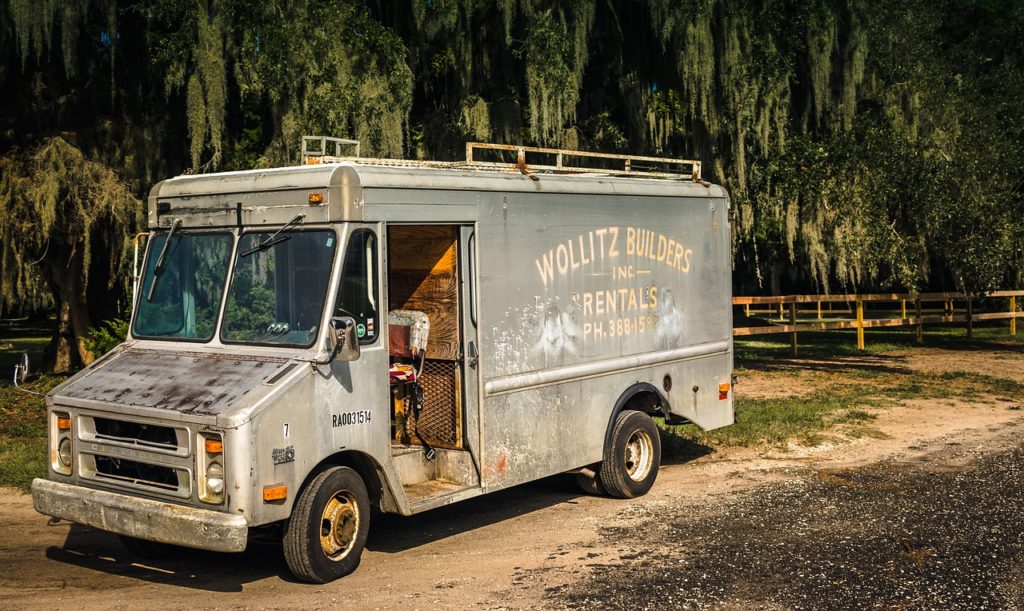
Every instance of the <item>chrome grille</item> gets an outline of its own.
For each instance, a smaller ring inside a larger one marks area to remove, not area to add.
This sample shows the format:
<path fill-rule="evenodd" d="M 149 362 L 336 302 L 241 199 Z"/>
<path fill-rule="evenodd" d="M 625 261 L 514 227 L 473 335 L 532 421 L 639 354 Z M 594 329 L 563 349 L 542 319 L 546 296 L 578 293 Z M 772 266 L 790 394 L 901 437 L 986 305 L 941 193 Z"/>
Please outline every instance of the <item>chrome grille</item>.
<path fill-rule="evenodd" d="M 83 477 L 134 488 L 164 493 L 183 498 L 189 498 L 191 494 L 191 472 L 186 468 L 152 463 L 134 459 L 88 452 L 83 452 L 80 457 L 81 473 Z"/>
<path fill-rule="evenodd" d="M 152 451 L 179 456 L 187 456 L 191 454 L 190 441 L 191 437 L 187 428 L 163 425 L 137 420 L 88 415 L 83 414 L 79 419 L 79 436 L 84 441 L 108 444 L 121 447 Z"/>
<path fill-rule="evenodd" d="M 187 426 L 153 422 L 138 418 L 82 411 L 75 415 L 77 475 L 83 479 L 107 486 L 133 491 L 185 499 L 191 498 L 193 491 L 193 463 L 194 433 Z"/>
<path fill-rule="evenodd" d="M 164 426 L 105 418 L 93 417 L 96 438 L 100 440 L 113 441 L 144 447 L 149 447 L 162 449 L 177 450 L 179 446 L 174 428 Z"/>

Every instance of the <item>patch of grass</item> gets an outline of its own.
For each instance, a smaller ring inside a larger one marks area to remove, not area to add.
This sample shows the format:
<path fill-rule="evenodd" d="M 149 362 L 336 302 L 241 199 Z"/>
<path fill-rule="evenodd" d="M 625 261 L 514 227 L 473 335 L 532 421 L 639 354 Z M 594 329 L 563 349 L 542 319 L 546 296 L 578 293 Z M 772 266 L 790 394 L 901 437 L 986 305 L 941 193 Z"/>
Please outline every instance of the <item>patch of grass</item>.
<path fill-rule="evenodd" d="M 862 355 L 866 353 L 880 353 L 919 347 L 916 341 L 916 329 L 912 327 L 865 329 L 865 352 L 856 349 L 856 333 L 854 329 L 798 333 L 799 358 L 823 358 Z M 1010 336 L 1006 323 L 991 321 L 975 325 L 972 337 L 967 337 L 966 326 L 962 324 L 944 324 L 925 327 L 923 346 L 949 348 L 980 348 L 1000 350 L 1018 350 L 1024 346 L 1024 333 Z M 755 366 L 760 363 L 793 358 L 788 334 L 759 336 L 743 336 L 735 340 L 737 366 Z"/>
<path fill-rule="evenodd" d="M 892 376 L 893 380 L 884 385 L 883 389 L 889 398 L 902 400 L 911 399 L 941 399 L 956 398 L 968 400 L 995 399 L 1015 400 L 1024 394 L 1024 384 L 1010 379 L 964 371 L 950 371 L 941 373 L 920 372 L 898 376 Z"/>
<path fill-rule="evenodd" d="M 833 418 L 831 422 L 833 424 L 845 424 L 849 423 L 854 424 L 861 424 L 868 421 L 875 420 L 878 416 L 863 410 L 855 408 L 851 408 Z"/>
<path fill-rule="evenodd" d="M 842 433 L 847 437 L 856 439 L 865 437 L 875 439 L 886 439 L 890 437 L 889 435 L 874 427 L 857 425 L 844 428 Z"/>
<path fill-rule="evenodd" d="M 47 468 L 46 415 L 44 398 L 20 391 L 11 382 L 14 366 L 19 363 L 23 352 L 28 352 L 31 370 L 39 371 L 43 360 L 43 353 L 50 340 L 53 322 L 5 321 L 0 328 L 0 485 L 16 487 L 27 492 L 34 477 L 45 476 Z M 34 375 L 23 386 L 28 389 L 40 393 L 45 393 L 64 380 L 66 376 Z"/>
<path fill-rule="evenodd" d="M 28 353 L 30 360 L 30 366 L 38 371 L 43 361 L 43 352 L 50 341 L 53 330 L 44 324 L 41 325 L 18 321 L 15 325 L 0 325 L 0 380 L 10 381 L 14 367 L 20 360 L 22 353 Z"/>
<path fill-rule="evenodd" d="M 32 478 L 45 476 L 47 455 L 46 438 L 46 411 L 44 398 L 17 390 L 11 383 L 0 384 L 0 485 L 17 487 L 28 492 Z M 45 393 L 64 380 L 64 376 L 39 376 L 25 383 L 24 387 L 36 392 Z"/>
<path fill-rule="evenodd" d="M 30 438 L 8 438 L 0 437 L 0 485 L 15 487 L 25 492 L 30 490 L 32 480 L 37 477 L 45 477 L 47 470 L 47 442 L 45 436 Z"/>
<path fill-rule="evenodd" d="M 883 371 L 869 370 L 858 376 L 855 370 L 842 372 L 843 382 L 838 382 L 804 395 L 764 399 L 754 399 L 738 396 L 735 405 L 737 423 L 724 428 L 705 432 L 692 425 L 662 426 L 663 449 L 668 452 L 681 451 L 695 443 L 705 445 L 785 447 L 792 440 L 811 445 L 821 443 L 839 436 L 849 438 L 867 437 L 878 438 L 886 436 L 870 424 L 876 417 L 871 410 L 882 409 L 910 399 L 944 399 L 955 398 L 975 401 L 1003 397 L 1015 400 L 1024 395 L 1024 384 L 1011 379 L 965 371 L 953 371 L 940 373 Z M 782 377 L 795 375 L 790 372 L 757 372 L 760 376 Z M 868 385 L 862 379 L 873 380 Z"/>
<path fill-rule="evenodd" d="M 1024 395 L 1024 384 L 1011 379 L 964 371 L 952 371 L 939 374 L 939 378 L 946 381 L 955 381 L 970 386 L 976 387 L 979 391 L 986 391 L 991 395 L 1018 396 Z"/>
<path fill-rule="evenodd" d="M 690 424 L 663 427 L 663 445 L 675 447 L 681 442 L 711 445 L 746 446 L 766 445 L 781 447 L 794 438 L 811 443 L 815 442 L 815 436 L 839 424 L 850 422 L 865 422 L 873 417 L 862 408 L 879 402 L 873 395 L 874 389 L 858 385 L 834 385 L 803 396 L 763 399 L 751 399 L 740 397 L 736 399 L 736 423 L 727 427 L 705 432 Z"/>

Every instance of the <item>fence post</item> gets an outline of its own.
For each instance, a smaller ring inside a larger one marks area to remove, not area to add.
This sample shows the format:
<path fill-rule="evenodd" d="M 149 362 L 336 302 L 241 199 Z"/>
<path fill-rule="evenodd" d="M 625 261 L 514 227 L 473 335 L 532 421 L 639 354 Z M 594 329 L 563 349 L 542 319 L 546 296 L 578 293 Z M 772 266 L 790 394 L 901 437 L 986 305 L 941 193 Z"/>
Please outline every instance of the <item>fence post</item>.
<path fill-rule="evenodd" d="M 923 344 L 923 317 L 921 300 L 918 296 L 915 301 L 916 314 L 918 321 L 916 331 L 916 339 L 918 344 Z"/>
<path fill-rule="evenodd" d="M 820 299 L 817 303 L 817 319 L 820 321 L 822 318 L 822 313 L 821 302 Z"/>
<path fill-rule="evenodd" d="M 1011 295 L 1010 300 L 1010 311 L 1012 315 L 1010 319 L 1010 331 L 1011 335 L 1016 335 L 1016 297 Z"/>
<path fill-rule="evenodd" d="M 797 319 L 797 304 L 795 300 L 790 304 L 789 313 L 789 324 L 795 327 Z M 797 333 L 795 329 L 791 333 L 791 340 L 792 352 L 794 356 L 798 355 Z"/>
<path fill-rule="evenodd" d="M 906 311 L 906 300 L 902 298 L 901 303 L 901 316 L 902 320 L 907 318 Z"/>
<path fill-rule="evenodd" d="M 744 308 L 746 317 L 750 318 L 750 304 L 745 304 Z"/>
<path fill-rule="evenodd" d="M 856 313 L 857 335 L 857 346 L 858 350 L 865 350 L 864 335 L 863 317 L 864 313 L 863 308 L 863 303 L 859 297 L 856 297 Z"/>
<path fill-rule="evenodd" d="M 973 336 L 973 300 L 970 295 L 966 295 L 967 303 L 966 313 L 967 327 L 967 337 L 970 338 Z"/>

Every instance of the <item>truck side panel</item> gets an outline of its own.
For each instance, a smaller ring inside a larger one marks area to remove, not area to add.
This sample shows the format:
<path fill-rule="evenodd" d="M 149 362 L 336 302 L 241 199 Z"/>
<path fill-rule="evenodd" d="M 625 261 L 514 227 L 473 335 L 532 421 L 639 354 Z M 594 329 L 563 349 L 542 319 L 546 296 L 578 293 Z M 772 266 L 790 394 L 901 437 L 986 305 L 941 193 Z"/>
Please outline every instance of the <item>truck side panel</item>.
<path fill-rule="evenodd" d="M 732 393 L 720 399 L 719 384 L 728 383 L 732 369 L 730 232 L 726 199 L 719 197 L 697 198 L 498 193 L 484 195 L 478 229 L 481 355 L 484 401 L 482 408 L 484 444 L 482 467 L 485 486 L 493 490 L 599 461 L 609 420 L 619 396 L 634 383 L 645 382 L 659 389 L 671 412 L 709 429 L 733 422 Z"/>

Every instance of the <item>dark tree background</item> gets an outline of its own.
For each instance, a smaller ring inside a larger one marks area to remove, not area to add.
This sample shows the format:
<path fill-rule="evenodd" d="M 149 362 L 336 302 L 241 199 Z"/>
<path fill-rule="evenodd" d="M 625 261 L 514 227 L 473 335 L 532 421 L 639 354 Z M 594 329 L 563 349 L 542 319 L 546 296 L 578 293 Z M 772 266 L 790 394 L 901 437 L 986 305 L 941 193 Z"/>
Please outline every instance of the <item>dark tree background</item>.
<path fill-rule="evenodd" d="M 182 171 L 204 172 L 296 163 L 302 133 L 359 138 L 367 155 L 454 160 L 469 139 L 702 159 L 707 177 L 729 188 L 736 211 L 734 287 L 738 293 L 948 289 L 976 292 L 1021 285 L 1024 140 L 1024 4 L 1013 0 L 913 0 L 870 3 L 864 0 L 169 0 L 0 0 L 0 315 L 57 311 L 57 321 L 50 366 L 73 369 L 92 358 L 82 340 L 88 328 L 125 311 L 127 253 L 149 184 Z"/>

